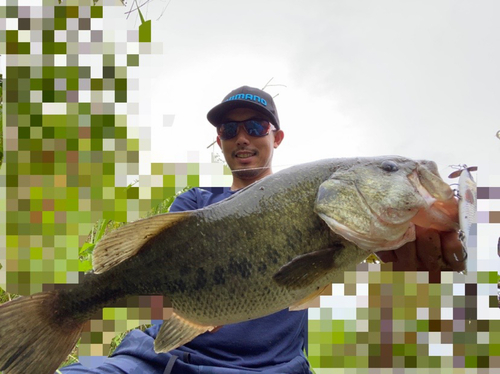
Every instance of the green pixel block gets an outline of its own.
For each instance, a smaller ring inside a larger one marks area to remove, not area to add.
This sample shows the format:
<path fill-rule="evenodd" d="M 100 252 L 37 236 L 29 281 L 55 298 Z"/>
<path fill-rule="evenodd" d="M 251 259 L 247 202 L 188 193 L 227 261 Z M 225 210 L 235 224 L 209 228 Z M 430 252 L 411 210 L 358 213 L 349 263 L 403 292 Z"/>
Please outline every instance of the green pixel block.
<path fill-rule="evenodd" d="M 175 175 L 164 175 L 163 178 L 163 185 L 166 186 L 171 187 L 175 187 Z"/>
<path fill-rule="evenodd" d="M 119 103 L 123 103 L 127 102 L 127 91 L 115 91 L 115 102 Z"/>
<path fill-rule="evenodd" d="M 135 187 L 128 187 L 127 190 L 127 199 L 138 199 L 139 197 L 139 188 Z"/>
<path fill-rule="evenodd" d="M 55 19 L 54 20 L 54 29 L 57 30 L 66 30 L 67 23 L 66 18 L 57 18 Z"/>
<path fill-rule="evenodd" d="M 6 6 L 5 9 L 5 17 L 8 18 L 18 18 L 18 7 L 16 6 Z"/>
<path fill-rule="evenodd" d="M 127 128 L 125 127 L 117 127 L 115 130 L 115 138 L 118 139 L 127 139 Z"/>
<path fill-rule="evenodd" d="M 67 44 L 64 42 L 55 42 L 53 48 L 54 54 L 67 54 Z"/>
<path fill-rule="evenodd" d="M 16 30 L 6 30 L 5 32 L 6 38 L 6 42 L 8 43 L 12 43 L 17 45 L 18 41 L 18 31 Z"/>
<path fill-rule="evenodd" d="M 42 90 L 43 88 L 43 79 L 39 78 L 33 78 L 31 79 L 30 80 L 30 90 Z"/>
<path fill-rule="evenodd" d="M 103 89 L 103 79 L 95 78 L 91 78 L 91 90 L 94 91 L 102 91 Z"/>
<path fill-rule="evenodd" d="M 135 54 L 133 55 L 127 55 L 127 66 L 134 67 L 139 66 L 139 55 L 135 55 Z"/>
<path fill-rule="evenodd" d="M 66 9 L 66 17 L 69 18 L 78 18 L 79 16 L 79 10 L 78 6 L 67 6 Z"/>
<path fill-rule="evenodd" d="M 143 42 L 147 43 L 151 42 L 151 20 L 149 20 L 142 22 L 142 23 L 139 27 L 139 42 L 143 43 Z"/>
<path fill-rule="evenodd" d="M 127 151 L 139 151 L 139 139 L 127 139 Z"/>
<path fill-rule="evenodd" d="M 45 46 L 45 44 L 54 42 L 54 30 L 47 29 L 42 31 L 42 42 L 43 40 L 42 46 Z"/>
<path fill-rule="evenodd" d="M 18 44 L 18 54 L 29 54 L 31 53 L 30 44 L 29 42 L 21 42 L 19 43 Z"/>
<path fill-rule="evenodd" d="M 103 16 L 103 11 L 102 6 L 98 5 L 93 5 L 95 6 L 91 6 L 90 11 L 91 9 L 91 18 L 102 18 Z"/>
<path fill-rule="evenodd" d="M 66 18 L 66 11 L 67 7 L 65 6 L 57 6 L 55 7 L 54 8 L 54 18 Z"/>

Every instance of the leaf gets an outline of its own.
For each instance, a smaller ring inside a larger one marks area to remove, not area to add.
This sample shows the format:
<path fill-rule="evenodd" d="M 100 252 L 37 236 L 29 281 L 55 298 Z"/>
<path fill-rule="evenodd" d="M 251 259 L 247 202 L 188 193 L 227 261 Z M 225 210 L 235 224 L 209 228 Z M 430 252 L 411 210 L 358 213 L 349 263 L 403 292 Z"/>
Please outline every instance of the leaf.
<path fill-rule="evenodd" d="M 91 270 L 92 270 L 92 264 L 91 260 L 85 260 L 79 262 L 79 272 L 81 272 L 85 273 Z"/>
<path fill-rule="evenodd" d="M 79 256 L 84 256 L 89 255 L 92 253 L 95 246 L 95 244 L 86 242 L 88 243 L 86 243 L 83 244 L 79 251 Z"/>
<path fill-rule="evenodd" d="M 110 221 L 109 219 L 101 219 L 98 224 L 100 227 L 97 233 L 95 238 L 94 243 L 95 244 L 103 237 L 106 231 L 107 226 Z"/>

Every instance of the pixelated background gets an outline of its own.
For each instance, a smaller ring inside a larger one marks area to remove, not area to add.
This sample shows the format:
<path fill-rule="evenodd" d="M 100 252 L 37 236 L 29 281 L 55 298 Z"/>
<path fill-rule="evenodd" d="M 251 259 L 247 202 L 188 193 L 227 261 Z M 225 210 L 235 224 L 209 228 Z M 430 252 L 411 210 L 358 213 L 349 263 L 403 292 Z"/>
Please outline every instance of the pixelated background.
<path fill-rule="evenodd" d="M 151 145 L 155 143 L 148 124 L 151 115 L 138 104 L 149 84 L 141 74 L 156 57 L 166 54 L 148 18 L 133 24 L 126 22 L 128 8 L 119 1 L 41 1 L 0 1 L 0 47 L 3 96 L 2 100 L 3 162 L 0 171 L 0 287 L 11 293 L 24 295 L 52 289 L 66 283 L 76 283 L 90 264 L 83 260 L 82 251 L 95 223 L 102 219 L 125 223 L 143 217 L 155 206 L 189 186 L 217 187 L 230 185 L 230 172 L 212 147 L 210 160 L 202 161 L 200 148 L 188 143 L 183 145 L 185 162 L 155 162 L 150 159 Z M 333 284 L 331 296 L 321 296 L 321 306 L 309 310 L 309 359 L 316 373 L 371 372 L 444 372 L 469 368 L 475 372 L 500 367 L 500 316 L 497 297 L 498 263 L 496 245 L 499 235 L 500 171 L 494 156 L 480 159 L 478 173 L 478 222 L 469 241 L 469 270 L 468 274 L 443 273 L 439 280 L 430 280 L 426 272 L 390 272 L 390 265 L 360 264 L 356 272 L 346 272 L 343 283 Z M 105 308 L 100 318 L 90 321 L 84 331 L 79 349 L 80 360 L 87 366 L 97 366 L 109 350 L 111 338 L 118 332 L 162 319 L 168 312 L 160 298 L 139 297 L 131 301 L 128 308 Z M 164 128 L 175 128 L 176 113 L 162 115 Z M 173 136 L 164 140 L 165 148 L 182 142 Z"/>

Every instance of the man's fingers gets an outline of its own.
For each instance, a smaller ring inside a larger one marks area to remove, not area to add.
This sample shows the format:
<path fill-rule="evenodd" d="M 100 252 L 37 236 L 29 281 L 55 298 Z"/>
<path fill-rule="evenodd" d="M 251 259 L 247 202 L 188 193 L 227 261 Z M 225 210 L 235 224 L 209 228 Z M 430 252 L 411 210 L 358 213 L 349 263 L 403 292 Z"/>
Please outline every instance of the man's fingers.
<path fill-rule="evenodd" d="M 459 272 L 466 270 L 466 260 L 467 254 L 462 248 L 457 232 L 444 232 L 423 228 L 416 226 L 416 241 L 407 243 L 399 249 L 388 251 L 381 251 L 376 254 L 383 262 L 393 262 L 393 270 L 402 271 L 423 271 L 427 270 L 432 272 L 450 270 Z"/>
<path fill-rule="evenodd" d="M 393 262 L 397 261 L 397 257 L 394 250 L 388 250 L 386 251 L 381 251 L 376 253 L 376 254 L 383 263 Z"/>
<path fill-rule="evenodd" d="M 432 271 L 436 271 L 445 267 L 441 250 L 441 242 L 439 232 L 432 229 L 428 229 L 416 226 L 416 253 L 425 270 Z"/>
<path fill-rule="evenodd" d="M 440 236 L 441 236 L 441 245 L 444 261 L 450 266 L 452 270 L 459 272 L 466 270 L 466 263 L 467 255 L 465 251 L 462 247 L 461 243 L 456 232 L 442 232 Z"/>
<path fill-rule="evenodd" d="M 415 242 L 410 242 L 395 250 L 379 252 L 377 254 L 383 262 L 393 262 L 392 269 L 395 271 L 415 271 L 421 268 L 421 264 L 419 261 L 416 251 L 416 247 Z"/>

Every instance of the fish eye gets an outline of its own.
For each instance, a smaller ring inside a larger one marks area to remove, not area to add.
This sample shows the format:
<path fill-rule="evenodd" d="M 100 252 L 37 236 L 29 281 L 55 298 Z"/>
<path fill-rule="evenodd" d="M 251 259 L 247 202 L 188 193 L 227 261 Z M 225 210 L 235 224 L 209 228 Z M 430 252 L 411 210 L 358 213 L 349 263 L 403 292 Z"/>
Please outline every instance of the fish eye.
<path fill-rule="evenodd" d="M 391 161 L 384 161 L 381 165 L 380 167 L 385 171 L 390 172 L 395 172 L 399 170 L 399 168 L 397 164 L 395 162 Z"/>

